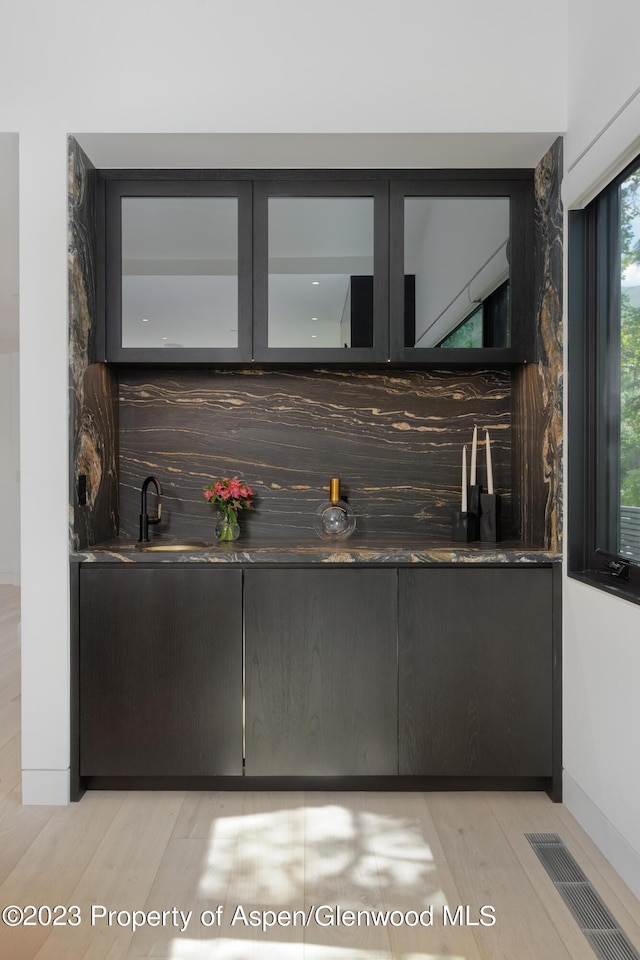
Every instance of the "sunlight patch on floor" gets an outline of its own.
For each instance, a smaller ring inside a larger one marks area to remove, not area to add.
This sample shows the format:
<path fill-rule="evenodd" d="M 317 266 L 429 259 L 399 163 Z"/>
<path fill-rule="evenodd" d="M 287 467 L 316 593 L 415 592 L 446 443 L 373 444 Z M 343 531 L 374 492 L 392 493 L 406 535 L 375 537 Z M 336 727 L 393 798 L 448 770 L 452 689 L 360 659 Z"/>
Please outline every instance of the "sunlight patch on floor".
<path fill-rule="evenodd" d="M 250 943 L 232 939 L 221 938 L 213 942 L 193 940 L 173 940 L 171 946 L 171 952 L 166 960 L 390 960 L 388 951 L 367 949 L 361 950 L 351 947 L 330 946 L 308 943 L 286 943 L 279 941 L 263 941 Z M 462 955 L 419 952 L 397 954 L 393 960 L 466 960 Z"/>
<path fill-rule="evenodd" d="M 381 877 L 383 888 L 413 892 L 428 879 L 429 902 L 444 902 L 441 892 L 433 889 L 436 866 L 431 847 L 426 841 L 418 824 L 411 820 L 367 811 L 351 810 L 339 805 L 294 808 L 229 818 L 222 824 L 219 819 L 212 829 L 207 866 L 200 880 L 198 895 L 204 899 L 218 893 L 212 887 L 212 878 L 227 873 L 228 877 L 242 878 L 242 885 L 255 898 L 272 906 L 291 902 L 300 896 L 306 879 L 312 878 L 315 888 L 336 877 L 349 878 L 365 893 L 378 893 Z M 233 851 L 226 852 L 217 839 L 234 834 L 238 837 Z"/>

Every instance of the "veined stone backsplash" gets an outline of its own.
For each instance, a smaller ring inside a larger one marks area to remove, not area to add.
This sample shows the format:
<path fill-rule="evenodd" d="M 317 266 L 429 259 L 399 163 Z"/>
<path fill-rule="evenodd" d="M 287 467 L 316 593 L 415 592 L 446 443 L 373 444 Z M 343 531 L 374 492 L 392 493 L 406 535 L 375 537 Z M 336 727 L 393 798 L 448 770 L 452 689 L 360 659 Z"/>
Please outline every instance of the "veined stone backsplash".
<path fill-rule="evenodd" d="M 116 450 L 116 419 L 117 378 L 113 368 L 93 362 L 96 327 L 96 266 L 97 260 L 96 195 L 97 174 L 95 169 L 72 136 L 68 146 L 68 262 L 69 306 L 69 397 L 70 413 L 69 528 L 71 549 L 81 549 L 114 536 L 118 528 Z M 80 475 L 86 478 L 86 495 L 80 500 L 78 482 Z"/>
<path fill-rule="evenodd" d="M 462 444 L 471 445 L 473 426 L 490 428 L 496 489 L 503 497 L 503 531 L 508 537 L 511 525 L 511 377 L 509 371 L 344 371 L 302 370 L 260 371 L 156 370 L 121 370 L 119 392 L 119 495 L 121 535 L 137 537 L 141 483 L 148 474 L 156 474 L 163 486 L 163 523 L 153 531 L 213 539 L 215 509 L 203 501 L 202 488 L 220 477 L 239 476 L 256 490 L 256 511 L 241 511 L 240 520 L 244 536 L 313 537 L 314 509 L 327 498 L 329 477 L 342 478 L 342 491 L 357 515 L 358 532 L 374 535 L 422 536 L 451 539 L 451 511 L 459 506 Z M 484 443 L 478 451 L 478 480 L 486 484 Z"/>

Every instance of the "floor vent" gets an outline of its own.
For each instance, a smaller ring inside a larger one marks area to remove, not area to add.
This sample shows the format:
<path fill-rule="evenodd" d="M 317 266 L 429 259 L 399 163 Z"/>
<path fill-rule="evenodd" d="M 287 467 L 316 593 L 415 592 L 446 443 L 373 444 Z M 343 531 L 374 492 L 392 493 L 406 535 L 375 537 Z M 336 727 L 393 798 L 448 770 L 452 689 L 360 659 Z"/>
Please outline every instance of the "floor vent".
<path fill-rule="evenodd" d="M 534 833 L 525 835 L 565 903 L 577 922 L 599 960 L 640 960 L 640 955 L 619 926 L 557 834 L 543 834 Z"/>

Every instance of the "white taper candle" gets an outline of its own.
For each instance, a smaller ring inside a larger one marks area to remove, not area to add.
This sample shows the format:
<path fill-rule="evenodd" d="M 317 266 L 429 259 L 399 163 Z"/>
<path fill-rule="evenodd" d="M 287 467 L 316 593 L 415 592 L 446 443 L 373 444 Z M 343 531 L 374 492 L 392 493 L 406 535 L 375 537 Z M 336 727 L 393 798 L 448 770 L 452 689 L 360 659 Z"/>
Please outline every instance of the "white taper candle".
<path fill-rule="evenodd" d="M 462 489 L 461 512 L 466 513 L 468 508 L 467 503 L 467 449 L 466 445 L 463 445 L 462 458 Z"/>
<path fill-rule="evenodd" d="M 470 476 L 469 483 L 472 486 L 476 485 L 477 481 L 477 441 L 478 435 L 477 426 L 474 426 L 471 454 Z"/>
<path fill-rule="evenodd" d="M 490 437 L 488 429 L 485 427 L 485 432 L 486 436 L 485 440 L 486 446 L 486 461 L 487 483 L 487 490 L 488 494 L 494 494 L 494 486 Z"/>

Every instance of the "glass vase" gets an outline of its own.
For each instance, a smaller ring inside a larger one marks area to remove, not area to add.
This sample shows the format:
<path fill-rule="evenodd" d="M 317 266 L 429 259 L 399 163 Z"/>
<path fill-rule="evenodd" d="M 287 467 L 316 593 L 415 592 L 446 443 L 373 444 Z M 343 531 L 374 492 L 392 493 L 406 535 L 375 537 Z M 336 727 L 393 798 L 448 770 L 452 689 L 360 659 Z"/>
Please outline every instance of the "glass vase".
<path fill-rule="evenodd" d="M 356 526 L 356 518 L 353 510 L 346 502 L 341 499 L 339 478 L 330 478 L 330 499 L 319 506 L 316 511 L 314 524 L 316 532 L 321 539 L 345 539 L 352 534 Z"/>
<path fill-rule="evenodd" d="M 220 508 L 219 515 L 215 528 L 216 539 L 221 542 L 232 542 L 236 540 L 240 533 L 240 529 L 235 511 L 231 508 Z"/>

